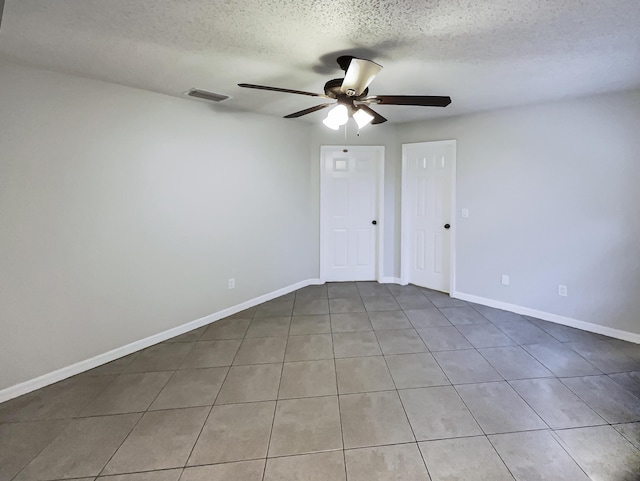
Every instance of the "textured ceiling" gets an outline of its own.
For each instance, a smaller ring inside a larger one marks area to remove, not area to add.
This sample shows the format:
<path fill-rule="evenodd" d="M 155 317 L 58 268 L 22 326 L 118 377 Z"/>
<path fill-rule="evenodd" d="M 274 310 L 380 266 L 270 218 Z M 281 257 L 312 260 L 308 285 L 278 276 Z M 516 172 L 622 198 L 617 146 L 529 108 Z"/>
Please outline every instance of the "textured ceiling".
<path fill-rule="evenodd" d="M 369 88 L 372 94 L 450 95 L 454 103 L 445 109 L 418 107 L 379 106 L 375 109 L 395 122 L 460 114 L 580 95 L 640 87 L 640 6 L 637 0 L 332 0 L 6 0 L 0 36 L 0 59 L 178 96 L 193 86 L 233 97 L 216 108 L 249 110 L 281 116 L 320 103 L 316 98 L 237 88 L 236 83 L 244 82 L 320 92 L 328 79 L 342 77 L 334 58 L 345 53 L 374 60 L 385 67 Z M 317 122 L 324 114 L 316 112 L 304 118 Z"/>

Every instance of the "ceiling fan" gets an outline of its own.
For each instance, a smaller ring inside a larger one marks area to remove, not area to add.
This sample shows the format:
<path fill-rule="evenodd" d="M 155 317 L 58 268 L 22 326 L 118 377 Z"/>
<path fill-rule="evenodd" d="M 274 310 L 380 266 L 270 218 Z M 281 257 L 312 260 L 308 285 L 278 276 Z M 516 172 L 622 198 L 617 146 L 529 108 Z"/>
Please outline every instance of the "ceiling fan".
<path fill-rule="evenodd" d="M 388 120 L 374 111 L 369 105 L 405 105 L 439 107 L 445 107 L 451 103 L 451 98 L 447 96 L 380 95 L 368 96 L 368 86 L 380 71 L 382 66 L 370 60 L 362 59 L 351 56 L 339 56 L 337 61 L 341 69 L 345 71 L 345 78 L 329 80 L 324 87 L 324 94 L 244 83 L 237 84 L 241 87 L 296 94 L 337 100 L 337 102 L 325 103 L 287 115 L 283 118 L 296 118 L 333 106 L 323 122 L 326 126 L 335 130 L 348 122 L 349 118 L 353 117 L 360 129 L 369 124 L 380 124 Z"/>

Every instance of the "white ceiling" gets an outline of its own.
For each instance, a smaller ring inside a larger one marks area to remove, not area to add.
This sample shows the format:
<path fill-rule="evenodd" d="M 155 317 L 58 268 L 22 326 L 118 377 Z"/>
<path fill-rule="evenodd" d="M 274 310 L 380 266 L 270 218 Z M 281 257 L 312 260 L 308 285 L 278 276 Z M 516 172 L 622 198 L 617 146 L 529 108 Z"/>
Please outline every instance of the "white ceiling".
<path fill-rule="evenodd" d="M 325 81 L 342 76 L 334 58 L 345 53 L 376 61 L 385 67 L 370 87 L 371 94 L 451 95 L 454 103 L 445 109 L 420 107 L 376 106 L 377 111 L 396 122 L 459 114 L 615 90 L 640 88 L 640 4 L 635 0 L 293 0 L 6 0 L 0 35 L 0 59 L 35 66 L 177 96 L 193 86 L 232 96 L 218 108 L 247 110 L 281 116 L 320 103 L 322 99 L 238 88 L 236 84 L 242 82 L 321 92 Z M 316 112 L 303 118 L 317 122 L 324 114 Z"/>

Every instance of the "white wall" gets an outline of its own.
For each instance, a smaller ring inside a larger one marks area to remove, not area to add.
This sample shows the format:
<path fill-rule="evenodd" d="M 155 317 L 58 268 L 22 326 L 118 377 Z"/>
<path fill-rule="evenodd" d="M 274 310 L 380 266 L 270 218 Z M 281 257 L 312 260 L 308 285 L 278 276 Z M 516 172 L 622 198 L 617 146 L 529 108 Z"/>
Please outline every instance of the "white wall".
<path fill-rule="evenodd" d="M 0 390 L 311 277 L 317 277 L 315 225 L 309 214 L 312 177 L 309 162 L 310 128 L 307 124 L 258 115 L 215 111 L 210 105 L 8 64 L 0 64 Z M 237 288 L 229 292 L 226 279 L 236 277 Z"/>
<path fill-rule="evenodd" d="M 398 143 L 452 139 L 457 139 L 457 291 L 634 333 L 640 334 L 640 186 L 640 91 L 593 97 L 448 119 L 398 125 Z M 569 297 L 557 296 L 558 284 L 568 285 Z M 501 286 L 502 273 L 510 275 L 511 286 Z M 470 208 L 470 218 L 460 218 L 460 208 Z"/>

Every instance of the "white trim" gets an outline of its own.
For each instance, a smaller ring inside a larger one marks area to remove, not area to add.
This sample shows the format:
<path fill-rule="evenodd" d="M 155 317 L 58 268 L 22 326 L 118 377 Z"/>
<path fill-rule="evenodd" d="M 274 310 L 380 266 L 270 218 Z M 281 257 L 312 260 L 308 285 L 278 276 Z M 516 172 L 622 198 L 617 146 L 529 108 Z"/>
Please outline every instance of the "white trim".
<path fill-rule="evenodd" d="M 247 309 L 310 285 L 323 284 L 319 279 L 308 279 L 260 296 L 201 318 L 145 338 L 96 356 L 76 363 L 27 381 L 0 390 L 0 403 L 17 397 L 86 371 L 164 341 L 219 320 Z"/>
<path fill-rule="evenodd" d="M 458 292 L 452 292 L 451 297 L 487 306 L 505 310 L 559 324 L 627 341 L 640 344 L 640 334 L 600 325 L 534 309 L 464 293 Z"/>
<path fill-rule="evenodd" d="M 384 232 L 385 228 L 384 219 L 384 197 L 385 165 L 385 146 L 367 145 L 322 145 L 320 149 L 320 190 L 319 194 L 320 214 L 320 240 L 319 244 L 320 248 L 320 280 L 323 282 L 332 282 L 327 279 L 326 267 L 324 260 L 325 253 L 324 236 L 326 229 L 326 224 L 324 218 L 324 211 L 323 194 L 325 186 L 324 165 L 324 153 L 327 151 L 340 149 L 359 150 L 374 150 L 379 154 L 377 196 L 378 200 L 377 207 L 377 239 L 376 246 L 377 252 L 375 280 L 381 281 L 384 277 L 383 271 L 384 267 Z"/>
<path fill-rule="evenodd" d="M 383 277 L 379 279 L 379 283 L 392 284 L 406 285 L 407 284 L 403 284 L 401 279 L 400 278 L 390 277 Z"/>
<path fill-rule="evenodd" d="M 408 143 L 402 144 L 402 154 L 401 199 L 401 239 L 400 243 L 401 251 L 401 257 L 400 261 L 401 271 L 401 284 L 406 286 L 409 282 L 408 275 L 409 252 L 410 252 L 408 231 L 409 227 L 407 200 L 405 193 L 407 182 L 407 171 L 406 146 L 425 143 L 450 145 L 453 149 L 453 156 L 451 168 L 451 199 L 450 210 L 451 226 L 449 240 L 450 238 L 450 259 L 449 292 L 454 292 L 456 288 L 456 242 L 457 220 L 456 194 L 457 176 L 457 141 L 454 139 L 450 140 L 430 141 Z"/>

